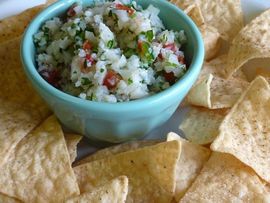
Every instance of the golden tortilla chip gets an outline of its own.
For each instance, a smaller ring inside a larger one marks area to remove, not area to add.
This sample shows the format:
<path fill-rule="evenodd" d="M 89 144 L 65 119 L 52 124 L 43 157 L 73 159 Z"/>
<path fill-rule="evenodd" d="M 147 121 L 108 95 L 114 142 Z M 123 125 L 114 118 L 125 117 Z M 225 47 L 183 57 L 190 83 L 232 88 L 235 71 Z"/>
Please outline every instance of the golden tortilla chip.
<path fill-rule="evenodd" d="M 219 77 L 215 77 L 211 74 L 209 74 L 201 81 L 193 86 L 187 96 L 187 101 L 193 105 L 205 107 L 210 109 L 214 109 L 229 108 L 233 106 L 244 90 L 248 87 L 249 83 L 245 81 L 233 78 L 226 80 Z"/>
<path fill-rule="evenodd" d="M 227 109 L 218 109 L 212 110 L 204 108 L 196 107 L 192 107 L 185 117 L 181 124 L 180 123 L 179 129 L 180 129 L 184 132 L 185 136 L 190 142 L 198 144 L 208 144 L 210 143 L 215 139 L 218 134 L 218 130 L 221 123 L 228 111 Z"/>
<path fill-rule="evenodd" d="M 181 200 L 180 203 L 193 202 L 225 203 L 232 202 L 269 202 L 270 198 L 270 194 L 267 190 L 265 185 L 255 173 L 252 169 L 242 163 L 236 158 L 229 154 L 218 153 L 214 152 L 208 161 L 203 168 L 200 174 L 196 179 L 185 195 Z"/>
<path fill-rule="evenodd" d="M 13 40 L 5 43 L 0 46 L 0 76 L 1 74 L 0 81 L 0 98 L 20 104 L 26 107 L 32 108 L 35 111 L 39 111 L 41 117 L 46 118 L 50 113 L 48 108 L 43 101 L 35 91 L 30 84 L 27 79 L 22 66 L 20 59 L 20 44 L 21 38 L 17 38 Z"/>
<path fill-rule="evenodd" d="M 41 122 L 43 118 L 33 109 L 28 108 L 24 106 L 14 103 L 6 101 L 0 98 L 0 104 L 1 102 L 0 109 L 0 167 L 7 160 L 10 154 L 15 147 L 18 143 L 18 142 Z"/>
<path fill-rule="evenodd" d="M 92 203 L 90 202 L 97 203 L 110 203 L 108 202 L 117 203 L 125 203 L 128 191 L 128 178 L 125 176 L 120 176 L 106 183 L 106 184 L 93 189 L 91 192 L 85 193 L 82 194 L 76 197 L 70 199 L 65 203 L 81 203 L 83 202 L 88 203 L 86 202 Z"/>
<path fill-rule="evenodd" d="M 258 76 L 263 76 L 269 83 L 270 81 L 270 70 L 269 69 L 261 68 L 257 68 L 255 73 L 257 77 Z"/>
<path fill-rule="evenodd" d="M 46 4 L 37 6 L 29 9 L 25 11 L 18 15 L 12 16 L 2 20 L 0 20 L 0 44 L 20 36 L 22 35 L 25 29 L 34 17 L 43 9 L 52 3 L 56 1 L 54 0 L 47 0 L 47 2 Z"/>
<path fill-rule="evenodd" d="M 0 202 L 3 203 L 22 203 L 22 202 L 12 197 L 10 197 L 1 193 L 0 194 Z"/>
<path fill-rule="evenodd" d="M 223 72 L 225 65 L 226 67 L 227 59 L 227 55 L 221 55 L 208 62 L 204 62 L 204 64 L 203 66 L 198 80 L 206 75 L 211 74 L 215 77 L 223 78 Z M 240 68 L 233 76 L 235 79 L 242 80 L 247 82 L 248 81 L 246 76 L 242 70 Z"/>
<path fill-rule="evenodd" d="M 65 139 L 66 143 L 70 158 L 70 162 L 73 163 L 75 160 L 77 156 L 77 145 L 80 141 L 82 138 L 82 136 L 81 135 L 73 134 L 65 134 Z"/>
<path fill-rule="evenodd" d="M 226 40 L 231 40 L 239 31 L 243 26 L 243 18 L 241 6 L 241 0 L 225 0 L 227 1 L 221 0 L 171 0 L 172 3 L 174 3 L 183 9 L 190 5 L 197 4 L 199 7 L 203 17 L 205 24 L 216 28 L 221 35 L 222 38 Z"/>
<path fill-rule="evenodd" d="M 0 192 L 19 199 L 25 202 L 60 202 L 74 195 L 79 195 L 79 190 L 74 173 L 71 167 L 70 161 L 62 130 L 60 125 L 54 116 L 51 116 L 44 122 L 19 142 L 15 148 L 7 161 L 0 169 Z"/>
<path fill-rule="evenodd" d="M 217 54 L 220 48 L 221 44 L 220 35 L 216 28 L 206 25 L 204 25 L 200 27 L 200 30 L 203 38 L 205 51 L 205 60 L 209 60 L 215 57 Z"/>
<path fill-rule="evenodd" d="M 182 150 L 179 161 L 177 162 L 176 171 L 176 181 L 175 198 L 176 202 L 180 202 L 179 201 L 183 196 L 191 185 L 192 183 L 198 175 L 202 168 L 204 164 L 208 159 L 210 155 L 210 150 L 204 147 L 194 144 L 183 139 L 178 135 L 172 132 L 170 132 L 167 136 L 167 141 L 177 140 L 181 141 Z"/>
<path fill-rule="evenodd" d="M 270 57 L 270 49 L 269 44 L 270 36 L 269 32 L 270 24 L 270 9 L 267 10 L 260 15 L 254 19 L 240 31 L 236 37 L 235 37 L 229 50 L 228 57 L 227 61 L 228 61 L 227 65 L 225 68 L 224 73 L 226 77 L 229 77 L 244 64 L 248 61 L 255 58 L 266 58 Z"/>
<path fill-rule="evenodd" d="M 151 146 L 155 144 L 160 143 L 160 141 L 156 140 L 144 140 L 140 141 L 134 141 L 113 146 L 100 150 L 91 155 L 90 155 L 75 163 L 76 166 L 93 161 L 100 159 L 102 159 L 110 156 L 113 155 L 128 151 L 134 150 L 140 148 L 148 146 Z"/>
<path fill-rule="evenodd" d="M 270 182 L 270 128 L 269 122 L 270 118 L 270 87 L 267 81 L 262 77 L 257 77 L 250 85 L 248 89 L 244 93 L 225 118 L 222 123 L 219 129 L 219 134 L 212 144 L 211 149 L 215 151 L 230 153 L 247 165 L 254 169 L 259 176 L 269 182 Z"/>
<path fill-rule="evenodd" d="M 112 179 L 121 175 L 126 175 L 129 180 L 129 189 L 127 198 L 127 202 L 170 202 L 173 197 L 175 189 L 175 175 L 176 165 L 181 152 L 181 143 L 178 141 L 171 141 L 162 143 L 152 146 L 142 148 L 110 156 L 106 158 L 87 163 L 76 167 L 74 169 L 81 192 L 83 193 L 103 184 Z"/>

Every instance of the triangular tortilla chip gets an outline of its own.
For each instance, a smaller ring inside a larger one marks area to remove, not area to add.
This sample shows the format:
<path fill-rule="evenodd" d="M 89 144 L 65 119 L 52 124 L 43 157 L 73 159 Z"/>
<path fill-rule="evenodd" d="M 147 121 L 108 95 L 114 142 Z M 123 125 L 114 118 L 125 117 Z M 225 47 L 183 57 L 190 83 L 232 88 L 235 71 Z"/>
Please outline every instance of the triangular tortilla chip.
<path fill-rule="evenodd" d="M 21 62 L 20 57 L 20 48 L 21 38 L 17 38 L 11 41 L 6 42 L 0 46 L 0 76 L 1 74 L 0 81 L 0 98 L 20 104 L 26 107 L 32 108 L 34 112 L 35 111 L 39 111 L 41 116 L 44 118 L 48 116 L 50 112 L 48 108 L 43 101 L 32 87 L 25 75 Z"/>
<path fill-rule="evenodd" d="M 75 160 L 77 156 L 77 144 L 79 143 L 82 138 L 82 136 L 81 135 L 73 134 L 67 134 L 69 133 L 65 134 L 65 139 L 66 143 L 70 158 L 70 162 L 73 163 Z"/>
<path fill-rule="evenodd" d="M 203 38 L 205 51 L 205 60 L 209 60 L 215 57 L 217 54 L 220 48 L 221 44 L 220 35 L 216 28 L 213 27 L 208 25 L 204 25 L 200 27 L 200 30 Z"/>
<path fill-rule="evenodd" d="M 82 202 L 88 203 L 86 202 L 92 203 L 90 202 L 97 203 L 110 203 L 108 202 L 115 203 L 125 203 L 128 191 L 128 178 L 125 176 L 120 176 L 106 183 L 106 184 L 99 187 L 95 188 L 90 192 L 86 193 L 84 193 L 76 197 L 70 199 L 65 203 L 84 203 Z"/>
<path fill-rule="evenodd" d="M 69 157 L 61 127 L 54 116 L 51 116 L 33 131 L 21 140 L 16 147 L 6 163 L 0 168 L 0 192 L 19 199 L 25 202 L 60 202 L 71 196 L 79 194 L 79 189 L 70 162 Z"/>
<path fill-rule="evenodd" d="M 10 154 L 15 147 L 18 143 L 18 142 L 41 122 L 43 118 L 33 109 L 28 108 L 24 106 L 3 100 L 2 100 L 0 96 L 0 104 L 1 102 L 0 109 L 0 167 L 7 160 Z"/>
<path fill-rule="evenodd" d="M 176 141 L 162 143 L 152 146 L 142 148 L 110 156 L 106 158 L 87 163 L 76 167 L 74 169 L 81 192 L 91 191 L 91 189 L 103 184 L 111 179 L 121 175 L 126 175 L 129 180 L 129 190 L 127 200 L 127 202 L 170 202 L 173 197 L 175 188 L 175 176 L 176 164 L 179 158 L 181 151 L 181 143 Z"/>
<path fill-rule="evenodd" d="M 25 29 L 31 21 L 39 12 L 50 4 L 56 1 L 54 0 L 47 0 L 47 2 L 46 4 L 37 6 L 29 9 L 21 13 L 21 14 L 9 17 L 0 21 L 0 44 L 20 36 L 22 35 Z"/>
<path fill-rule="evenodd" d="M 128 151 L 133 150 L 144 147 L 153 145 L 161 142 L 162 141 L 154 140 L 143 140 L 139 141 L 134 141 L 117 145 L 106 148 L 103 149 L 98 151 L 93 154 L 90 155 L 75 163 L 76 166 L 93 161 L 100 159 L 102 159 L 110 156 L 113 155 Z"/>
<path fill-rule="evenodd" d="M 233 202 L 269 202 L 270 194 L 267 190 L 265 185 L 255 173 L 253 170 L 246 166 L 237 159 L 230 154 L 216 153 L 212 153 L 210 158 L 203 168 L 200 174 L 196 179 L 185 195 L 179 203 L 194 202 L 224 203 Z"/>
<path fill-rule="evenodd" d="M 183 9 L 190 5 L 197 4 L 201 11 L 205 24 L 216 28 L 221 35 L 222 38 L 226 40 L 231 40 L 239 31 L 243 26 L 243 18 L 241 6 L 241 0 L 228 0 L 224 1 L 216 0 L 171 0 L 172 3 L 174 3 Z"/>
<path fill-rule="evenodd" d="M 211 149 L 215 151 L 230 153 L 255 170 L 259 176 L 269 182 L 270 182 L 270 128 L 269 122 L 270 118 L 270 87 L 267 81 L 262 77 L 257 77 L 250 85 L 246 92 L 244 93 L 225 118 L 222 123 L 219 129 L 219 134 L 212 144 Z"/>
<path fill-rule="evenodd" d="M 0 194 L 0 202 L 3 203 L 22 203 L 22 202 L 12 197 L 10 197 L 1 193 Z"/>
<path fill-rule="evenodd" d="M 227 58 L 228 63 L 224 71 L 225 77 L 229 77 L 237 70 L 248 61 L 255 58 L 270 58 L 270 49 L 269 45 L 270 37 L 269 31 L 270 25 L 270 9 L 268 9 L 250 22 L 250 23 L 243 28 L 234 39 L 228 53 L 228 60 Z"/>
<path fill-rule="evenodd" d="M 187 100 L 190 104 L 198 106 L 202 106 L 210 109 L 214 109 L 229 108 L 233 106 L 242 93 L 247 87 L 249 83 L 245 81 L 233 78 L 226 80 L 219 77 L 215 77 L 211 74 L 209 74 L 201 81 L 193 86 L 187 96 Z"/>
<path fill-rule="evenodd" d="M 192 107 L 183 120 L 179 127 L 184 133 L 185 137 L 190 141 L 193 143 L 200 144 L 209 144 L 215 139 L 219 132 L 218 131 L 219 127 L 221 123 L 228 111 L 228 109 L 214 109 L 214 110 L 198 107 Z"/>
<path fill-rule="evenodd" d="M 170 132 L 167 136 L 167 141 L 177 140 L 181 141 L 182 150 L 179 161 L 178 161 L 176 169 L 176 181 L 175 198 L 176 202 L 180 202 L 179 201 L 183 196 L 191 185 L 201 170 L 204 164 L 208 159 L 210 155 L 210 150 L 204 147 L 194 144 L 183 139 L 178 135 L 174 133 Z"/>

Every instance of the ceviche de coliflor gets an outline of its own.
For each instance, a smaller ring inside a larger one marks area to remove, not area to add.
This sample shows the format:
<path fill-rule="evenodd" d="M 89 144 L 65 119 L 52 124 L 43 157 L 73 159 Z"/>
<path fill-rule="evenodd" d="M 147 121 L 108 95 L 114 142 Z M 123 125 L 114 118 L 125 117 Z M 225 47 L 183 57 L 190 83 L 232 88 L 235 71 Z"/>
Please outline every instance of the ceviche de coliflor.
<path fill-rule="evenodd" d="M 158 15 L 160 10 L 151 5 L 145 10 L 134 1 L 122 1 L 116 0 L 101 3 L 97 3 L 91 7 L 84 8 L 80 5 L 74 4 L 63 16 L 55 17 L 45 22 L 34 36 L 34 40 L 37 50 L 36 58 L 38 71 L 43 78 L 52 85 L 61 90 L 69 94 L 88 100 L 106 102 L 120 102 L 133 100 L 145 97 L 159 92 L 169 87 L 185 74 L 187 68 L 185 62 L 184 54 L 181 48 L 186 41 L 184 30 L 176 31 L 166 29 Z"/>

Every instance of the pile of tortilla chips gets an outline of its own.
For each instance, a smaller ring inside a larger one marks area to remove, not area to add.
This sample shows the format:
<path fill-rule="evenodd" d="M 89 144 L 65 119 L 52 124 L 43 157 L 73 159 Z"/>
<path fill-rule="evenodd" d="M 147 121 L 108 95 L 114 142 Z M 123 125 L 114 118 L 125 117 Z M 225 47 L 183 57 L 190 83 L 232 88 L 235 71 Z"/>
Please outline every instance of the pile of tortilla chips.
<path fill-rule="evenodd" d="M 30 9 L 17 16 L 10 17 L 0 22 L 0 138 L 0 202 L 18 203 L 23 202 L 63 202 L 72 203 L 87 202 L 102 203 L 113 202 L 117 203 L 132 202 L 214 202 L 270 202 L 270 87 L 268 81 L 270 77 L 269 71 L 257 69 L 260 76 L 249 82 L 240 67 L 250 59 L 270 57 L 269 35 L 270 21 L 270 10 L 265 11 L 244 27 L 243 22 L 240 0 L 170 0 L 184 10 L 200 28 L 206 48 L 206 59 L 199 78 L 185 99 L 190 106 L 190 110 L 179 127 L 185 134 L 186 140 L 173 133 L 168 133 L 166 141 L 156 140 L 135 141 L 103 149 L 76 162 L 77 146 L 81 139 L 80 135 L 64 133 L 57 119 L 34 91 L 24 75 L 19 55 L 21 36 L 25 27 L 39 11 L 55 0 L 50 0 L 47 4 Z M 230 45 L 227 53 L 220 54 L 221 40 Z"/>

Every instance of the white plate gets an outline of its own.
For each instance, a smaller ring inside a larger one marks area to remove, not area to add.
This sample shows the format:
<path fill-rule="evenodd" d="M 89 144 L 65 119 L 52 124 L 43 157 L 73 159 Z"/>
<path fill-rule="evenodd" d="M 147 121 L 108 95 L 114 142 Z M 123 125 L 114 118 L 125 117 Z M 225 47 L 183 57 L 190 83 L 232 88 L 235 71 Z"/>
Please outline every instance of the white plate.
<path fill-rule="evenodd" d="M 178 127 L 185 115 L 188 111 L 188 107 L 182 108 L 179 107 L 172 117 L 163 125 L 154 130 L 143 139 L 163 139 L 165 138 L 167 133 L 172 131 L 182 135 L 183 136 L 178 128 Z M 245 23 L 247 23 L 263 11 L 270 7 L 270 1 L 268 0 L 242 0 L 242 6 L 244 17 Z M 78 147 L 78 155 L 77 159 L 80 159 L 85 156 L 94 152 L 99 149 L 104 147 L 109 146 L 109 144 L 101 143 L 92 143 L 88 140 L 84 138 L 79 144 Z M 258 65 L 258 61 L 252 62 L 247 64 L 246 67 L 248 67 L 250 71 L 249 70 L 251 76 L 253 72 L 251 67 L 254 63 Z M 270 60 L 261 60 L 259 61 L 260 67 L 265 67 L 268 63 Z"/>

